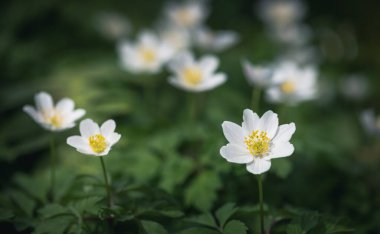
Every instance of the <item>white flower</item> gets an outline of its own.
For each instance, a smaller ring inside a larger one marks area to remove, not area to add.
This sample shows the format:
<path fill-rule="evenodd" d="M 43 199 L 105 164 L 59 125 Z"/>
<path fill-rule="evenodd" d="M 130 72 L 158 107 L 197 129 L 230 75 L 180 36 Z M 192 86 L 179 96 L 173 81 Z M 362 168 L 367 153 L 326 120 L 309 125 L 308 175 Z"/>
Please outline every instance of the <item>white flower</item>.
<path fill-rule="evenodd" d="M 52 97 L 48 93 L 44 92 L 41 92 L 35 95 L 35 100 L 36 108 L 28 105 L 24 106 L 23 110 L 27 113 L 38 123 L 44 128 L 51 131 L 59 131 L 74 127 L 75 125 L 75 121 L 82 117 L 85 113 L 85 110 L 79 109 L 74 110 L 74 103 L 72 99 L 68 98 L 64 98 L 57 102 L 58 103 L 54 106 Z"/>
<path fill-rule="evenodd" d="M 103 156 L 108 154 L 112 146 L 119 141 L 121 135 L 115 132 L 116 125 L 114 120 L 108 120 L 102 124 L 99 129 L 99 125 L 90 119 L 87 119 L 80 122 L 80 132 L 81 136 L 72 136 L 67 139 L 67 144 L 75 148 L 78 152 L 89 155 L 99 156 Z"/>
<path fill-rule="evenodd" d="M 215 56 L 207 55 L 202 57 L 199 62 L 195 61 L 193 56 L 189 53 L 183 53 L 176 58 L 171 61 L 169 65 L 169 69 L 174 73 L 174 76 L 169 78 L 169 83 L 177 87 L 188 91 L 195 92 L 200 92 L 212 89 L 220 85 L 226 81 L 226 75 L 223 73 L 215 73 L 216 68 L 218 67 L 219 61 Z"/>
<path fill-rule="evenodd" d="M 271 80 L 273 85 L 267 90 L 267 97 L 269 101 L 277 103 L 284 102 L 290 104 L 296 104 L 303 101 L 311 100 L 315 98 L 317 93 L 317 83 L 316 85 L 317 77 L 317 72 L 315 68 L 311 67 L 306 67 L 302 68 L 294 62 L 284 62 L 274 69 L 273 75 Z"/>
<path fill-rule="evenodd" d="M 224 30 L 220 31 L 213 31 L 209 29 L 204 27 L 200 27 L 194 31 L 194 36 L 195 44 L 202 49 L 206 50 L 219 52 L 229 48 L 237 43 L 239 39 L 239 37 L 237 33 L 233 31 Z"/>
<path fill-rule="evenodd" d="M 182 3 L 172 3 L 168 5 L 165 11 L 168 20 L 174 24 L 179 27 L 188 28 L 193 28 L 202 23 L 206 16 L 208 11 L 205 5 L 199 1 L 189 1 Z"/>
<path fill-rule="evenodd" d="M 159 72 L 164 64 L 170 59 L 173 54 L 173 49 L 168 45 L 161 40 L 155 35 L 151 32 L 145 31 L 140 34 L 136 43 L 132 43 L 127 41 L 124 41 L 119 44 L 118 49 L 122 67 L 131 72 L 136 73 L 155 73 Z"/>
<path fill-rule="evenodd" d="M 380 116 L 377 116 L 376 118 L 375 112 L 372 110 L 366 110 L 362 112 L 360 116 L 360 120 L 367 133 L 380 136 Z"/>
<path fill-rule="evenodd" d="M 292 24 L 297 23 L 304 16 L 305 12 L 305 8 L 300 1 L 294 0 L 262 0 L 259 9 L 259 16 L 267 23 L 272 27 L 277 28 L 282 28 L 287 27 Z"/>
<path fill-rule="evenodd" d="M 186 50 L 190 47 L 191 43 L 191 40 L 190 35 L 188 31 L 177 27 L 172 27 L 168 26 L 170 27 L 165 28 L 162 30 L 160 30 L 160 35 L 163 41 L 173 49 L 175 54 L 177 54 Z"/>
<path fill-rule="evenodd" d="M 271 28 L 269 32 L 270 32 L 270 35 L 276 42 L 291 46 L 302 46 L 307 44 L 311 39 L 313 34 L 311 29 L 309 26 L 301 24 L 293 24 L 295 25 L 290 25 L 286 27 L 280 28 Z"/>
<path fill-rule="evenodd" d="M 251 110 L 245 109 L 243 113 L 243 121 L 242 126 L 236 124 L 228 121 L 223 122 L 222 126 L 224 134 L 229 143 L 220 149 L 220 153 L 223 158 L 232 163 L 245 164 L 248 171 L 254 174 L 262 174 L 270 169 L 272 159 L 290 156 L 294 151 L 294 147 L 289 141 L 294 133 L 296 128 L 294 123 L 279 125 L 277 114 L 276 114 L 271 111 L 267 111 L 261 118 Z"/>
<path fill-rule="evenodd" d="M 100 14 L 96 17 L 95 24 L 96 29 L 107 38 L 110 39 L 115 40 L 120 39 L 124 37 L 129 33 L 130 33 L 132 27 L 128 19 L 127 19 L 122 15 L 119 14 L 115 12 L 105 12 Z"/>
<path fill-rule="evenodd" d="M 242 62 L 244 72 L 248 82 L 252 85 L 262 88 L 266 87 L 271 84 L 271 78 L 272 70 L 273 69 L 268 66 L 254 66 L 246 60 Z"/>

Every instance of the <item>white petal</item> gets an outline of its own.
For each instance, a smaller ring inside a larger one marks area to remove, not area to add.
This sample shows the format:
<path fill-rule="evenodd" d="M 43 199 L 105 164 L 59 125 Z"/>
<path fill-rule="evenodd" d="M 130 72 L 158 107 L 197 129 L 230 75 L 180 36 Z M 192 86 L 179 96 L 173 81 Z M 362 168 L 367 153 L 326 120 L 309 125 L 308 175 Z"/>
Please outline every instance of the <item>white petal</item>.
<path fill-rule="evenodd" d="M 228 145 L 224 146 L 220 149 L 220 153 L 222 157 L 226 159 L 228 161 L 234 163 L 244 164 L 252 162 L 253 158 L 252 154 L 251 156 L 248 150 L 239 145 L 235 144 L 226 144 Z"/>
<path fill-rule="evenodd" d="M 72 137 L 68 137 L 66 143 L 67 141 L 67 144 L 75 148 L 79 148 L 84 149 L 88 148 L 88 142 L 84 137 L 80 136 L 70 136 Z"/>
<path fill-rule="evenodd" d="M 64 113 L 71 112 L 74 108 L 74 103 L 72 99 L 66 98 L 64 98 L 60 100 L 56 105 L 56 111 L 60 113 Z"/>
<path fill-rule="evenodd" d="M 86 111 L 82 109 L 76 109 L 73 113 L 72 111 L 70 118 L 71 122 L 74 122 L 79 119 L 85 115 Z"/>
<path fill-rule="evenodd" d="M 271 111 L 268 111 L 264 113 L 264 115 L 260 118 L 258 129 L 263 131 L 267 132 L 267 136 L 271 139 L 273 138 L 277 131 L 278 125 L 278 119 L 277 114 L 276 114 Z"/>
<path fill-rule="evenodd" d="M 110 145 L 111 146 L 118 142 L 120 140 L 121 136 L 120 134 L 113 132 L 108 136 L 108 141 Z"/>
<path fill-rule="evenodd" d="M 231 143 L 242 145 L 244 144 L 244 138 L 243 131 L 242 127 L 232 122 L 226 121 L 225 120 L 222 124 L 222 126 L 223 132 L 227 140 Z"/>
<path fill-rule="evenodd" d="M 269 160 L 261 159 L 254 159 L 253 163 L 247 164 L 246 169 L 250 172 L 254 174 L 261 174 L 269 170 L 271 166 L 271 162 Z"/>
<path fill-rule="evenodd" d="M 291 155 L 294 151 L 294 146 L 289 142 L 278 142 L 273 145 L 272 148 L 270 155 L 267 157 L 271 159 L 276 158 L 286 157 Z"/>
<path fill-rule="evenodd" d="M 45 114 L 51 112 L 53 109 L 53 102 L 52 98 L 48 93 L 44 92 L 40 92 L 35 96 L 35 100 L 36 106 L 38 111 L 43 113 Z"/>
<path fill-rule="evenodd" d="M 251 110 L 249 109 L 245 109 L 243 112 L 243 121 L 242 125 L 244 129 L 245 128 L 248 134 L 249 134 L 253 131 L 257 129 L 259 123 L 259 119 L 258 115 Z"/>
<path fill-rule="evenodd" d="M 219 63 L 219 59 L 214 56 L 209 55 L 202 57 L 202 58 L 199 63 L 200 66 L 202 71 L 207 75 L 212 74 L 216 69 Z"/>
<path fill-rule="evenodd" d="M 106 138 L 112 133 L 115 131 L 116 125 L 114 120 L 110 119 L 103 123 L 100 129 L 102 135 Z"/>
<path fill-rule="evenodd" d="M 276 136 L 273 138 L 273 142 L 287 142 L 290 140 L 296 129 L 294 122 L 289 124 L 284 124 L 279 126 Z"/>
<path fill-rule="evenodd" d="M 84 119 L 86 120 L 81 121 L 80 126 L 80 132 L 83 137 L 87 137 L 86 138 L 100 133 L 100 130 L 98 124 L 93 121 L 94 120 L 88 119 Z"/>
<path fill-rule="evenodd" d="M 35 108 L 32 108 L 34 107 L 27 105 L 29 106 L 25 106 L 24 105 L 23 110 L 32 117 L 34 121 L 39 122 L 40 122 L 40 117 L 38 113 Z"/>
<path fill-rule="evenodd" d="M 210 90 L 224 83 L 227 79 L 226 75 L 223 73 L 219 73 L 214 75 L 201 85 L 199 86 L 199 90 L 202 91 Z"/>

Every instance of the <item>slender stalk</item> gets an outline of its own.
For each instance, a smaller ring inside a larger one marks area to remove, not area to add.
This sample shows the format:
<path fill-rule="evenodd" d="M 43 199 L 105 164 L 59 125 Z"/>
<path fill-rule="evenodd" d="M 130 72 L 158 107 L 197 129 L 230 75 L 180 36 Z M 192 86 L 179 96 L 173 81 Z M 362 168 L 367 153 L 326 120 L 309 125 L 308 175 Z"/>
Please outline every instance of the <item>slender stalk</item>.
<path fill-rule="evenodd" d="M 101 162 L 103 173 L 105 181 L 105 185 L 106 189 L 108 202 L 107 203 L 109 208 L 111 208 L 112 203 L 111 198 L 111 192 L 110 187 L 108 182 L 108 178 L 107 176 L 105 164 L 103 160 L 103 157 L 99 157 Z"/>
<path fill-rule="evenodd" d="M 259 194 L 260 210 L 260 226 L 261 234 L 264 234 L 264 222 L 263 205 L 263 197 L 262 180 L 262 176 L 260 173 L 258 176 L 258 186 Z"/>
<path fill-rule="evenodd" d="M 197 113 L 198 109 L 197 104 L 197 98 L 196 94 L 192 93 L 190 93 L 188 97 L 189 114 L 190 123 L 191 122 L 195 122 L 197 118 Z"/>
<path fill-rule="evenodd" d="M 257 87 L 256 87 L 252 89 L 252 108 L 257 114 L 259 111 L 260 106 L 261 92 L 261 88 Z"/>
<path fill-rule="evenodd" d="M 50 199 L 53 200 L 54 200 L 55 184 L 55 179 L 56 161 L 56 156 L 55 141 L 55 137 L 53 133 L 50 140 L 50 175 L 51 179 L 50 190 Z"/>

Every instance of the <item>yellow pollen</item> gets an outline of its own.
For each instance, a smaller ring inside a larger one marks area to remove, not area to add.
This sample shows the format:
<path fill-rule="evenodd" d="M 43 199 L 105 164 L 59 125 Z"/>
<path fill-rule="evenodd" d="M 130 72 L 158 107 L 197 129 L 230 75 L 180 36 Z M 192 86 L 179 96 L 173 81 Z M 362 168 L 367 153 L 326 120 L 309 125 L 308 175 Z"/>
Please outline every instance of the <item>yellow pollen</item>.
<path fill-rule="evenodd" d="M 286 82 L 282 83 L 280 87 L 283 92 L 287 94 L 289 94 L 293 92 L 294 92 L 295 88 L 295 86 L 294 82 L 290 81 L 284 81 Z"/>
<path fill-rule="evenodd" d="M 54 114 L 53 116 L 47 118 L 46 121 L 53 126 L 57 128 L 61 127 L 62 125 L 62 118 L 58 115 Z"/>
<path fill-rule="evenodd" d="M 156 59 L 156 55 L 154 51 L 152 49 L 148 48 L 141 48 L 140 50 L 140 54 L 143 60 L 147 63 L 151 63 Z"/>
<path fill-rule="evenodd" d="M 247 148 L 252 156 L 262 158 L 269 152 L 270 144 L 270 140 L 267 135 L 268 134 L 264 131 L 263 131 L 258 130 L 254 131 L 248 136 L 244 138 L 244 143 L 246 144 Z"/>
<path fill-rule="evenodd" d="M 183 76 L 186 83 L 192 86 L 195 86 L 199 84 L 202 80 L 202 75 L 200 69 L 196 67 L 187 67 L 189 68 L 185 68 L 183 72 Z"/>
<path fill-rule="evenodd" d="M 92 150 L 96 153 L 101 153 L 105 150 L 107 146 L 106 139 L 100 134 L 95 134 L 97 135 L 90 136 L 89 139 L 89 144 Z"/>

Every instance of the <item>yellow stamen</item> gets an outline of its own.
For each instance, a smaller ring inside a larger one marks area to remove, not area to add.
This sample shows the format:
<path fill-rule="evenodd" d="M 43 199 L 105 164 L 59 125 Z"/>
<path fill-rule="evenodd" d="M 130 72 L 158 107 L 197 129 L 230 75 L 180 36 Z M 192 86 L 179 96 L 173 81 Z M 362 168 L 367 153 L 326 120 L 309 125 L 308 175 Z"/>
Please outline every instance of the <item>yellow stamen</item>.
<path fill-rule="evenodd" d="M 189 68 L 185 68 L 183 72 L 183 76 L 186 83 L 192 86 L 195 86 L 199 84 L 202 80 L 202 76 L 201 71 L 199 68 L 195 67 L 187 67 Z"/>
<path fill-rule="evenodd" d="M 54 115 L 47 117 L 46 115 L 45 120 L 46 122 L 54 127 L 58 128 L 62 126 L 62 118 L 58 115 L 54 114 Z"/>
<path fill-rule="evenodd" d="M 270 144 L 270 140 L 267 135 L 268 134 L 264 131 L 263 131 L 258 130 L 254 131 L 248 136 L 244 138 L 244 142 L 252 156 L 262 158 L 269 152 Z"/>
<path fill-rule="evenodd" d="M 89 144 L 92 150 L 96 153 L 101 153 L 106 149 L 107 145 L 105 137 L 100 134 L 95 134 L 97 135 L 90 136 L 89 139 Z"/>
<path fill-rule="evenodd" d="M 280 87 L 283 92 L 287 94 L 289 94 L 293 92 L 294 92 L 295 88 L 295 86 L 294 82 L 290 81 L 284 81 L 286 82 L 282 83 Z"/>
<path fill-rule="evenodd" d="M 156 58 L 156 54 L 155 53 L 152 49 L 144 47 L 140 49 L 140 54 L 144 62 L 148 63 L 152 63 Z"/>

